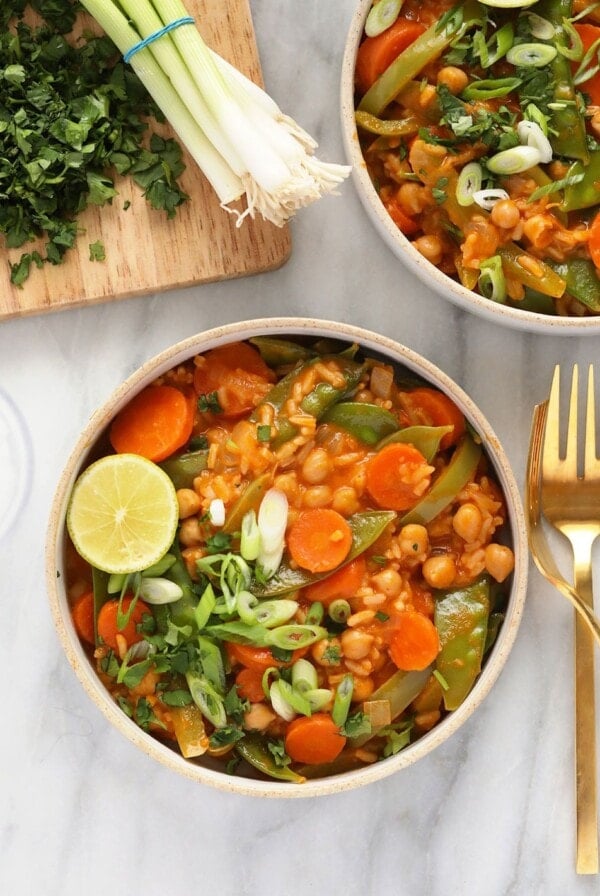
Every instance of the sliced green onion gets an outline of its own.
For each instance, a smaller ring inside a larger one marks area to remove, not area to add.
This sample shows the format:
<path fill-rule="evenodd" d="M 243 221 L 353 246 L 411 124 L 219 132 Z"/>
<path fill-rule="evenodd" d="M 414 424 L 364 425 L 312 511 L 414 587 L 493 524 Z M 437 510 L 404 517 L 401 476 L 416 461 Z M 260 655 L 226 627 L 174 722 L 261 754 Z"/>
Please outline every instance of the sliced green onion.
<path fill-rule="evenodd" d="M 294 600 L 279 598 L 279 599 L 264 601 L 256 606 L 253 611 L 254 621 L 266 628 L 271 628 L 286 623 L 294 616 L 298 609 L 298 603 Z"/>
<path fill-rule="evenodd" d="M 376 37 L 390 27 L 397 20 L 403 1 L 404 0 L 377 0 L 370 10 L 365 23 L 365 32 L 368 37 Z"/>
<path fill-rule="evenodd" d="M 269 442 L 271 438 L 271 426 L 267 424 L 259 424 L 257 427 L 257 442 Z"/>
<path fill-rule="evenodd" d="M 206 678 L 192 671 L 188 671 L 185 675 L 189 690 L 193 700 L 205 717 L 217 728 L 224 728 L 227 724 L 227 716 L 224 705 L 223 699 Z"/>
<path fill-rule="evenodd" d="M 316 668 L 307 660 L 301 657 L 293 665 L 291 671 L 291 681 L 294 688 L 301 693 L 318 688 L 318 678 Z"/>
<path fill-rule="evenodd" d="M 261 502 L 257 520 L 260 537 L 260 548 L 257 561 L 267 579 L 272 577 L 279 567 L 283 553 L 288 515 L 288 501 L 284 492 L 276 488 L 271 488 L 266 493 Z"/>
<path fill-rule="evenodd" d="M 483 177 L 483 173 L 481 165 L 477 162 L 469 162 L 462 169 L 458 177 L 456 188 L 456 198 L 460 206 L 466 207 L 473 204 L 474 198 L 474 194 L 481 188 Z"/>
<path fill-rule="evenodd" d="M 114 573 L 109 576 L 107 584 L 107 590 L 108 594 L 113 594 L 121 592 L 129 574 L 120 574 Z"/>
<path fill-rule="evenodd" d="M 514 29 L 512 23 L 508 22 L 492 35 L 486 45 L 487 53 L 487 61 L 484 65 L 482 58 L 482 65 L 487 68 L 493 65 L 506 55 L 513 45 L 514 41 Z"/>
<path fill-rule="evenodd" d="M 550 63 L 557 56 L 557 49 L 548 44 L 536 43 L 521 43 L 513 46 L 506 55 L 506 60 L 511 64 L 520 67 L 533 67 L 540 68 Z"/>
<path fill-rule="evenodd" d="M 517 124 L 517 134 L 522 144 L 535 148 L 540 153 L 540 162 L 545 164 L 551 162 L 553 155 L 553 151 L 550 142 L 539 125 L 535 122 L 524 119 Z"/>
<path fill-rule="evenodd" d="M 532 5 L 539 0 L 479 0 L 485 5 L 493 8 L 510 9 L 525 8 Z"/>
<path fill-rule="evenodd" d="M 167 553 L 158 561 L 150 567 L 142 571 L 142 577 L 153 577 L 162 576 L 173 566 L 176 561 L 176 557 L 172 554 Z"/>
<path fill-rule="evenodd" d="M 505 97 L 519 87 L 521 83 L 521 79 L 516 77 L 505 77 L 507 78 L 490 79 L 486 79 L 475 81 L 470 84 L 463 90 L 461 95 L 464 100 L 482 100 Z"/>
<path fill-rule="evenodd" d="M 600 69 L 600 38 L 593 42 L 584 55 L 577 70 L 573 76 L 573 81 L 575 85 L 581 84 L 593 77 Z M 594 64 L 591 63 L 595 60 Z"/>
<path fill-rule="evenodd" d="M 200 662 L 203 674 L 206 679 L 220 694 L 225 693 L 226 683 L 225 669 L 221 650 L 217 644 L 204 636 L 200 636 L 198 639 Z"/>
<path fill-rule="evenodd" d="M 352 612 L 350 605 L 348 601 L 340 598 L 332 601 L 328 609 L 328 613 L 333 622 L 342 623 L 346 622 Z"/>
<path fill-rule="evenodd" d="M 142 577 L 139 592 L 140 597 L 147 603 L 153 605 L 159 605 L 172 603 L 180 599 L 183 595 L 183 591 L 181 587 L 171 580 L 161 577 Z"/>
<path fill-rule="evenodd" d="M 528 21 L 531 35 L 539 40 L 550 41 L 554 39 L 555 35 L 555 26 L 548 20 L 534 12 L 527 12 L 525 15 Z"/>
<path fill-rule="evenodd" d="M 445 691 L 449 690 L 449 684 L 439 670 L 435 669 L 432 674 L 435 677 L 442 688 Z"/>
<path fill-rule="evenodd" d="M 279 686 L 280 678 L 271 683 L 269 690 L 269 697 L 272 707 L 276 714 L 288 722 L 293 720 L 296 715 L 296 711 L 284 697 Z"/>
<path fill-rule="evenodd" d="M 345 723 L 349 712 L 354 686 L 354 680 L 352 674 L 345 674 L 336 690 L 332 711 L 332 718 L 334 722 L 338 727 L 342 727 Z"/>
<path fill-rule="evenodd" d="M 255 510 L 248 510 L 242 519 L 240 530 L 240 552 L 243 558 L 247 561 L 252 561 L 256 560 L 259 554 L 261 541 L 259 528 L 257 522 Z"/>
<path fill-rule="evenodd" d="M 534 122 L 538 125 L 545 136 L 548 136 L 548 117 L 543 113 L 539 107 L 532 103 L 529 103 L 524 110 L 526 120 Z"/>
<path fill-rule="evenodd" d="M 478 286 L 481 293 L 484 297 L 499 303 L 504 303 L 506 300 L 506 286 L 501 257 L 497 255 L 488 259 L 480 264 L 480 273 L 478 281 Z"/>
<path fill-rule="evenodd" d="M 506 176 L 526 171 L 540 163 L 541 159 L 540 153 L 535 147 L 527 146 L 515 147 L 499 152 L 488 160 L 486 164 L 488 169 L 494 174 Z"/>
<path fill-rule="evenodd" d="M 561 44 L 557 47 L 559 53 L 571 61 L 577 62 L 583 57 L 583 42 L 578 32 L 568 19 L 563 18 L 562 23 L 563 30 L 569 42 L 568 46 Z"/>
<path fill-rule="evenodd" d="M 486 210 L 491 210 L 498 201 L 509 198 L 509 194 L 505 190 L 498 188 L 494 189 L 484 189 L 476 191 L 473 197 L 475 204 Z"/>
<path fill-rule="evenodd" d="M 274 666 L 269 666 L 264 672 L 261 679 L 262 689 L 266 699 L 270 699 L 270 694 L 271 678 L 276 681 L 280 676 L 280 672 L 278 668 Z"/>
<path fill-rule="evenodd" d="M 331 690 L 323 688 L 316 688 L 306 692 L 303 694 L 308 701 L 313 712 L 317 712 L 323 710 L 330 705 L 333 698 L 333 694 Z"/>
<path fill-rule="evenodd" d="M 257 621 L 254 614 L 254 609 L 258 604 L 258 599 L 250 592 L 246 590 L 241 590 L 236 597 L 236 610 L 241 620 L 248 625 L 254 625 Z"/>
<path fill-rule="evenodd" d="M 305 620 L 305 624 L 310 625 L 320 625 L 323 619 L 324 613 L 324 608 L 322 603 L 317 601 L 318 602 L 313 602 L 307 612 Z"/>
<path fill-rule="evenodd" d="M 216 605 L 216 597 L 212 585 L 209 583 L 206 587 L 195 610 L 195 619 L 198 629 L 202 630 L 206 625 Z"/>
<path fill-rule="evenodd" d="M 311 625 L 290 624 L 281 626 L 273 630 L 267 632 L 266 639 L 268 646 L 274 646 L 281 649 L 292 650 L 309 646 L 327 637 L 327 630 L 321 626 Z"/>

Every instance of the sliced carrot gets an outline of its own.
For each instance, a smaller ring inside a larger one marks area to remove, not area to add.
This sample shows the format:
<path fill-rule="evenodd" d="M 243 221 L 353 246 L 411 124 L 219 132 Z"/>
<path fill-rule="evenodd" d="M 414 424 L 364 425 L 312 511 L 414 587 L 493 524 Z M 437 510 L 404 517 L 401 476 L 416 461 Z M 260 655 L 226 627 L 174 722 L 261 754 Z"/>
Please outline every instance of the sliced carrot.
<path fill-rule="evenodd" d="M 600 269 L 600 213 L 598 213 L 594 219 L 589 230 L 589 238 L 588 245 L 591 258 L 594 265 Z"/>
<path fill-rule="evenodd" d="M 400 231 L 407 236 L 412 236 L 420 229 L 420 225 L 404 211 L 395 196 L 383 202 L 388 213 Z"/>
<path fill-rule="evenodd" d="M 311 603 L 319 602 L 327 607 L 336 599 L 348 599 L 354 597 L 363 580 L 366 570 L 366 559 L 361 555 L 323 579 L 310 585 L 304 589 L 304 595 Z"/>
<path fill-rule="evenodd" d="M 74 626 L 77 633 L 80 638 L 90 644 L 95 644 L 94 609 L 94 598 L 93 591 L 87 591 L 77 598 L 72 608 L 71 612 Z"/>
<path fill-rule="evenodd" d="M 404 18 L 399 18 L 391 27 L 375 37 L 366 37 L 359 47 L 356 60 L 355 73 L 355 83 L 360 94 L 364 94 L 378 78 L 410 44 L 425 31 L 424 25 Z"/>
<path fill-rule="evenodd" d="M 253 703 L 258 703 L 265 700 L 265 696 L 262 685 L 262 678 L 263 674 L 262 670 L 256 670 L 248 667 L 244 667 L 236 674 L 236 680 L 237 690 L 240 698 L 245 699 Z"/>
<path fill-rule="evenodd" d="M 252 410 L 267 394 L 275 378 L 273 373 L 263 360 L 258 351 L 246 343 L 232 343 L 208 351 L 199 361 L 194 373 L 194 387 L 198 396 L 216 393 L 219 406 L 223 415 L 229 417 L 239 416 Z"/>
<path fill-rule="evenodd" d="M 255 647 L 250 645 L 227 642 L 226 647 L 229 658 L 232 663 L 238 663 L 252 670 L 262 673 L 271 666 L 282 668 L 287 668 L 306 653 L 308 648 L 302 648 L 294 651 L 291 659 L 287 662 L 276 659 L 269 648 L 263 647 Z"/>
<path fill-rule="evenodd" d="M 348 523 L 337 511 L 327 508 L 317 508 L 303 511 L 292 525 L 288 533 L 287 542 L 292 559 L 301 567 L 312 572 L 326 572 L 334 569 L 341 564 L 349 553 L 352 543 L 352 532 Z"/>
<path fill-rule="evenodd" d="M 142 621 L 144 615 L 151 614 L 150 608 L 142 601 L 138 599 L 125 626 L 119 630 L 117 617 L 119 601 L 114 599 L 103 604 L 98 615 L 97 628 L 99 637 L 110 647 L 114 650 L 119 650 L 117 635 L 123 636 L 128 647 L 142 640 L 144 636 L 138 631 L 138 627 Z M 134 597 L 128 595 L 123 598 L 121 610 L 127 616 Z"/>
<path fill-rule="evenodd" d="M 406 510 L 413 507 L 429 486 L 431 469 L 427 464 L 425 457 L 411 444 L 391 443 L 382 448 L 367 464 L 366 473 L 366 485 L 369 493 L 379 507 L 399 511 Z"/>
<path fill-rule="evenodd" d="M 420 387 L 403 394 L 403 398 L 408 407 L 413 423 L 434 426 L 442 426 L 453 425 L 453 431 L 445 435 L 441 440 L 440 447 L 445 449 L 458 442 L 465 432 L 466 428 L 465 418 L 462 412 L 452 400 L 444 393 L 436 389 L 428 387 Z"/>
<path fill-rule="evenodd" d="M 288 725 L 284 739 L 286 752 L 292 761 L 311 765 L 325 763 L 334 761 L 342 751 L 346 743 L 346 737 L 342 734 L 330 715 L 326 713 L 316 713 L 309 717 L 302 716 L 295 719 Z"/>
<path fill-rule="evenodd" d="M 190 439 L 194 422 L 194 409 L 187 396 L 179 389 L 166 385 L 154 385 L 148 387 L 138 394 L 115 418 L 110 429 L 110 441 L 116 453 L 135 453 L 156 462 L 166 459 Z"/>
<path fill-rule="evenodd" d="M 574 27 L 582 41 L 584 55 L 597 40 L 600 39 L 600 27 L 587 23 L 575 23 Z M 589 95 L 592 105 L 600 105 L 600 72 L 598 72 L 587 80 L 581 83 L 578 87 L 583 93 Z M 572 69 L 574 73 L 577 69 L 581 60 L 572 63 Z"/>
<path fill-rule="evenodd" d="M 407 611 L 400 614 L 397 618 L 389 649 L 390 657 L 398 668 L 404 671 L 414 671 L 424 669 L 432 663 L 438 655 L 440 647 L 438 632 L 433 623 L 429 618 L 415 611 Z"/>

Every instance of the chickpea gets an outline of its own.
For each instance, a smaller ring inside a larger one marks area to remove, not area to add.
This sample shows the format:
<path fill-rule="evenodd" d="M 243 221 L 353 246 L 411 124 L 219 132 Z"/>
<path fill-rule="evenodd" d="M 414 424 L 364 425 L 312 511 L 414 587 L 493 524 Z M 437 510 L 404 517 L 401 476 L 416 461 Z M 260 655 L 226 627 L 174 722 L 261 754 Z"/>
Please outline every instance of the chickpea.
<path fill-rule="evenodd" d="M 410 182 L 405 182 L 400 187 L 398 191 L 398 199 L 403 209 L 410 215 L 420 215 L 431 203 L 431 197 L 426 187 L 421 184 Z"/>
<path fill-rule="evenodd" d="M 454 515 L 452 523 L 454 531 L 467 543 L 474 543 L 480 538 L 482 529 L 483 519 L 481 512 L 477 505 L 471 502 L 467 502 L 459 507 L 457 511 Z"/>
<path fill-rule="evenodd" d="M 422 571 L 423 577 L 429 586 L 433 588 L 442 589 L 450 587 L 452 584 L 456 575 L 456 565 L 454 559 L 449 555 L 437 555 L 427 559 L 423 564 Z"/>
<path fill-rule="evenodd" d="M 445 85 L 452 94 L 456 95 L 462 92 L 468 83 L 468 75 L 461 69 L 454 66 L 445 66 L 438 71 L 437 78 L 438 85 Z"/>
<path fill-rule="evenodd" d="M 264 731 L 277 718 L 275 713 L 271 711 L 265 703 L 253 703 L 244 716 L 244 729 L 252 731 Z"/>
<path fill-rule="evenodd" d="M 348 671 L 352 672 L 354 676 L 361 677 L 367 677 L 371 675 L 373 671 L 373 664 L 367 657 L 360 660 L 355 660 L 347 659 L 345 664 Z"/>
<path fill-rule="evenodd" d="M 511 573 L 514 567 L 514 555 L 512 551 L 509 547 L 493 543 L 487 546 L 485 550 L 485 568 L 496 581 L 501 582 Z"/>
<path fill-rule="evenodd" d="M 418 557 L 426 554 L 429 546 L 429 539 L 427 530 L 425 526 L 418 524 L 406 524 L 401 530 L 399 534 L 399 546 L 403 555 Z"/>
<path fill-rule="evenodd" d="M 340 638 L 342 650 L 345 657 L 352 660 L 361 660 L 368 656 L 374 640 L 374 636 L 357 629 L 347 629 L 342 633 Z"/>
<path fill-rule="evenodd" d="M 192 547 L 200 544 L 203 540 L 203 535 L 198 518 L 194 516 L 193 517 L 189 517 L 182 522 L 179 532 L 179 539 L 182 544 L 187 547 Z"/>
<path fill-rule="evenodd" d="M 325 507 L 331 503 L 332 495 L 332 491 L 330 487 L 325 485 L 319 485 L 307 489 L 303 496 L 303 503 L 305 507 L 315 508 L 320 507 Z"/>
<path fill-rule="evenodd" d="M 186 488 L 182 488 L 177 490 L 176 494 L 179 508 L 179 519 L 185 519 L 195 514 L 198 514 L 201 509 L 201 500 L 199 495 L 192 489 Z"/>
<path fill-rule="evenodd" d="M 344 516 L 349 516 L 358 511 L 359 507 L 358 497 L 355 489 L 350 486 L 342 486 L 335 490 L 332 497 L 332 508 Z"/>
<path fill-rule="evenodd" d="M 320 666 L 331 667 L 339 666 L 341 661 L 341 645 L 339 639 L 335 638 L 319 640 L 313 647 L 311 652 L 313 658 Z"/>
<path fill-rule="evenodd" d="M 412 242 L 413 247 L 418 251 L 429 261 L 436 266 L 441 263 L 443 255 L 443 247 L 440 238 L 433 234 L 421 236 Z"/>
<path fill-rule="evenodd" d="M 399 595 L 402 589 L 402 577 L 395 569 L 389 568 L 383 570 L 372 577 L 372 583 L 377 590 L 381 592 L 387 597 L 395 597 Z"/>
<path fill-rule="evenodd" d="M 325 449 L 321 448 L 314 448 L 308 455 L 302 465 L 302 475 L 305 481 L 312 485 L 318 484 L 323 482 L 331 472 L 333 466 L 332 461 Z"/>
<path fill-rule="evenodd" d="M 374 690 L 374 683 L 372 678 L 368 677 L 356 677 L 354 680 L 354 684 L 352 696 L 352 701 L 356 703 L 361 702 L 369 698 L 372 694 Z"/>
<path fill-rule="evenodd" d="M 494 224 L 499 227 L 505 229 L 511 229 L 517 226 L 520 220 L 520 214 L 519 209 L 515 202 L 511 199 L 500 199 L 493 207 L 491 211 L 491 218 Z"/>

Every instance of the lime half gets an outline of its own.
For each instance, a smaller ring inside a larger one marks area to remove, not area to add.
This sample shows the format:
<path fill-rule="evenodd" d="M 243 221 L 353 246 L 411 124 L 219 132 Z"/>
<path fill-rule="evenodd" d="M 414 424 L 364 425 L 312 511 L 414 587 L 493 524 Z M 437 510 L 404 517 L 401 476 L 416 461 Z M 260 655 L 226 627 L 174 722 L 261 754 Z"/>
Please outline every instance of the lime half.
<path fill-rule="evenodd" d="M 86 469 L 76 481 L 67 511 L 67 527 L 75 548 L 83 558 L 93 566 L 108 573 L 129 573 L 143 570 L 160 560 L 172 545 L 178 522 L 178 504 L 174 486 L 167 474 L 150 460 L 134 454 L 117 454 L 101 458 Z"/>

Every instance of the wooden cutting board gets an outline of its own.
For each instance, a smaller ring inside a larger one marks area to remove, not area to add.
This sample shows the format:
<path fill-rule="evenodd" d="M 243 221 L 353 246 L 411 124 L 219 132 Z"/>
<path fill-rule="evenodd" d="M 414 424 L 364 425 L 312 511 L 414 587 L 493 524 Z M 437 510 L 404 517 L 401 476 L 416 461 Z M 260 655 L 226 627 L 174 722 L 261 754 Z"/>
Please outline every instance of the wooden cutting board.
<path fill-rule="evenodd" d="M 180 207 L 175 218 L 169 221 L 164 213 L 151 209 L 136 187 L 126 179 L 116 181 L 120 193 L 111 206 L 88 209 L 78 221 L 85 230 L 74 249 L 68 252 L 62 265 L 34 268 L 21 290 L 10 283 L 9 261 L 16 262 L 23 250 L 6 250 L 0 241 L 0 320 L 119 299 L 272 270 L 282 265 L 291 253 L 289 228 L 278 228 L 260 219 L 247 220 L 237 229 L 235 217 L 222 210 L 214 193 L 195 163 L 186 155 L 186 169 L 180 183 L 191 199 Z M 187 0 L 186 6 L 208 44 L 262 87 L 262 76 L 248 0 Z M 89 244 L 101 240 L 106 248 L 106 261 L 89 261 Z"/>

